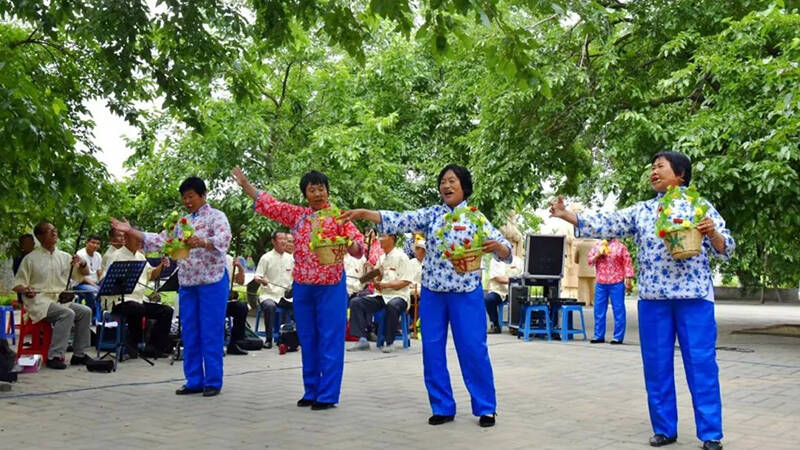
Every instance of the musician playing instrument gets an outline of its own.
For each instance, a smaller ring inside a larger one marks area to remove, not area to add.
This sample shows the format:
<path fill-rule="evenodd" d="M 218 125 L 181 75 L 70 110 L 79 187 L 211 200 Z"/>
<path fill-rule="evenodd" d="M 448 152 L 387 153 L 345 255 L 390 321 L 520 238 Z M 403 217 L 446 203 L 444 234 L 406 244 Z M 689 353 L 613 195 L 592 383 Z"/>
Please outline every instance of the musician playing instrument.
<path fill-rule="evenodd" d="M 272 236 L 273 249 L 263 255 L 259 260 L 254 279 L 260 284 L 259 301 L 264 320 L 265 336 L 265 348 L 272 348 L 274 315 L 278 306 L 293 317 L 293 305 L 291 297 L 286 298 L 286 292 L 293 282 L 292 273 L 294 266 L 294 259 L 292 254 L 286 252 L 287 242 L 287 234 L 280 231 L 273 231 Z"/>
<path fill-rule="evenodd" d="M 112 308 L 112 313 L 124 316 L 128 325 L 127 338 L 128 356 L 135 359 L 138 355 L 138 345 L 142 340 L 142 318 L 153 319 L 155 323 L 145 348 L 145 355 L 159 357 L 172 351 L 169 335 L 174 309 L 168 305 L 146 301 L 145 292 L 148 282 L 159 278 L 162 270 L 170 265 L 169 259 L 162 257 L 161 263 L 155 267 L 148 263 L 142 272 L 135 288 L 131 294 L 124 295 L 125 301 L 115 304 Z M 126 245 L 110 254 L 108 261 L 109 266 L 115 262 L 122 261 L 146 261 L 145 255 L 141 251 L 141 239 L 137 236 L 132 234 L 124 241 Z"/>
<path fill-rule="evenodd" d="M 48 351 L 47 367 L 59 370 L 66 369 L 64 359 L 70 331 L 74 325 L 73 355 L 70 360 L 70 365 L 83 365 L 92 359 L 85 353 L 90 344 L 90 332 L 89 327 L 92 311 L 86 306 L 70 302 L 63 304 L 58 304 L 59 294 L 64 291 L 70 277 L 75 281 L 80 281 L 89 274 L 89 266 L 78 256 L 69 254 L 56 248 L 58 240 L 58 231 L 50 221 L 42 221 L 35 226 L 34 234 L 41 244 L 23 258 L 16 274 L 13 291 L 23 295 L 23 302 L 30 320 L 34 323 L 45 320 L 53 325 L 52 341 Z"/>
<path fill-rule="evenodd" d="M 350 301 L 350 333 L 359 337 L 359 341 L 347 351 L 369 350 L 369 344 L 367 338 L 372 316 L 380 310 L 385 309 L 384 322 L 384 345 L 382 350 L 385 354 L 393 351 L 393 343 L 398 327 L 398 321 L 402 314 L 406 313 L 410 304 L 410 287 L 413 275 L 409 261 L 403 250 L 395 246 L 396 242 L 396 236 L 391 234 L 382 234 L 380 238 L 380 245 L 385 253 L 379 262 L 380 274 L 380 280 L 373 281 L 376 292 L 371 295 L 357 296 Z"/>
<path fill-rule="evenodd" d="M 182 338 L 184 349 L 183 367 L 186 383 L 176 391 L 177 395 L 201 393 L 207 397 L 216 396 L 221 391 L 223 376 L 224 321 L 230 285 L 225 263 L 225 257 L 231 241 L 231 229 L 225 213 L 211 207 L 206 201 L 207 188 L 203 180 L 194 176 L 186 179 L 179 187 L 183 204 L 189 214 L 185 217 L 196 232 L 184 241 L 191 249 L 188 258 L 178 260 L 179 302 Z M 112 227 L 129 235 L 143 236 L 143 247 L 145 251 L 156 251 L 162 248 L 167 239 L 166 232 L 160 234 L 144 233 L 131 227 L 128 222 L 111 219 Z"/>

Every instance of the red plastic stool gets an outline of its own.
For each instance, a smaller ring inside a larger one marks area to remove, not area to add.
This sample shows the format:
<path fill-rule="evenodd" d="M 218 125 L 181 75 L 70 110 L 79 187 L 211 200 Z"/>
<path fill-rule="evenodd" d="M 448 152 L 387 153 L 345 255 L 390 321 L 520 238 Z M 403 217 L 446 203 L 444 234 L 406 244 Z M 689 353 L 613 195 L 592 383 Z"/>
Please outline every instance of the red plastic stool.
<path fill-rule="evenodd" d="M 48 351 L 51 344 L 53 328 L 51 324 L 44 319 L 34 324 L 29 317 L 26 317 L 26 312 L 24 308 L 21 311 L 22 315 L 22 319 L 20 327 L 20 333 L 17 351 L 17 356 L 28 355 L 41 354 L 44 362 L 48 360 Z M 28 348 L 23 346 L 26 336 L 30 336 L 31 340 L 31 344 Z"/>

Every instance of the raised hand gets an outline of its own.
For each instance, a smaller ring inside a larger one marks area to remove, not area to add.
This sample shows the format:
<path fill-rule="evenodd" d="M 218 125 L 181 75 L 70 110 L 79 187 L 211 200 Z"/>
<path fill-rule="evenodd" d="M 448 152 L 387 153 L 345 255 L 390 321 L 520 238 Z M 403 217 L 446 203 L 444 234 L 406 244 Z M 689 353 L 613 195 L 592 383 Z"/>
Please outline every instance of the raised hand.
<path fill-rule="evenodd" d="M 556 200 L 550 202 L 550 213 L 552 217 L 559 218 L 568 222 L 574 225 L 577 225 L 577 215 L 573 212 L 567 210 L 562 196 L 558 196 Z"/>
<path fill-rule="evenodd" d="M 243 172 L 239 167 L 234 167 L 231 172 L 231 174 L 235 182 L 240 185 L 245 193 L 249 196 L 255 200 L 258 195 L 257 189 L 251 184 L 246 176 Z"/>
<path fill-rule="evenodd" d="M 116 230 L 127 234 L 129 232 L 133 229 L 127 220 L 121 221 L 117 219 L 112 217 L 110 221 L 111 223 L 111 227 Z"/>

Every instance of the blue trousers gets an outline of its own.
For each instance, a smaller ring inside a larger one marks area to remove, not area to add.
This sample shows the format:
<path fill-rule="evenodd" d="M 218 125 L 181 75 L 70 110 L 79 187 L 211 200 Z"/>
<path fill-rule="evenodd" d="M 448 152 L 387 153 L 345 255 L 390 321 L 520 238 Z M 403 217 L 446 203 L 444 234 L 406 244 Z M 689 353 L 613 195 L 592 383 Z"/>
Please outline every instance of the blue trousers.
<path fill-rule="evenodd" d="M 347 303 L 346 278 L 343 272 L 340 282 L 334 285 L 320 285 L 293 283 L 294 304 L 294 313 L 298 337 L 301 345 L 301 355 L 303 367 L 304 399 L 325 403 L 338 403 L 340 394 L 344 365 L 344 346 L 347 312 Z"/>
<path fill-rule="evenodd" d="M 446 359 L 446 348 L 449 324 L 452 330 L 456 350 L 464 381 L 471 398 L 472 413 L 476 416 L 489 415 L 496 412 L 496 397 L 492 369 L 488 353 L 485 309 L 481 286 L 469 293 L 451 293 L 431 291 L 423 287 L 420 294 L 419 315 L 421 319 L 423 352 L 424 378 L 432 410 L 434 415 L 455 415 L 456 409 Z"/>
<path fill-rule="evenodd" d="M 609 284 L 597 283 L 595 291 L 594 310 L 595 326 L 594 339 L 604 339 L 606 328 L 606 315 L 608 307 L 608 300 L 611 299 L 611 304 L 614 317 L 614 332 L 613 339 L 617 341 L 624 341 L 626 326 L 626 313 L 624 301 L 625 291 L 625 287 L 623 282 Z"/>
<path fill-rule="evenodd" d="M 181 336 L 184 347 L 183 367 L 187 387 L 191 389 L 201 389 L 207 387 L 221 389 L 223 376 L 223 361 L 225 330 L 225 316 L 229 291 L 229 282 L 227 271 L 220 281 L 210 284 L 191 286 L 180 286 L 179 291 Z"/>
<path fill-rule="evenodd" d="M 692 397 L 697 435 L 701 441 L 722 439 L 721 397 L 715 350 L 717 333 L 713 301 L 699 300 L 639 300 L 638 306 L 639 329 L 645 380 L 651 423 L 655 434 L 662 434 L 669 437 L 677 436 L 677 413 L 674 374 L 674 346 L 676 334 L 679 342 L 689 389 Z"/>

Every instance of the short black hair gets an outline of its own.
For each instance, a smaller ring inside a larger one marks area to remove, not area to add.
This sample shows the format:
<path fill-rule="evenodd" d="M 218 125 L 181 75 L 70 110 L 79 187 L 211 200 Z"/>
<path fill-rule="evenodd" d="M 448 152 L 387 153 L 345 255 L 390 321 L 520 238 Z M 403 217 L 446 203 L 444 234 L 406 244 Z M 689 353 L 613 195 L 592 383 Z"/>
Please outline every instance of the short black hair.
<path fill-rule="evenodd" d="M 191 190 L 201 196 L 205 195 L 207 191 L 206 185 L 202 179 L 196 176 L 190 176 L 182 182 L 179 188 L 180 195 L 182 195 L 188 191 Z"/>
<path fill-rule="evenodd" d="M 655 154 L 651 160 L 651 164 L 653 163 L 658 159 L 662 157 L 668 161 L 675 175 L 683 177 L 683 186 L 689 186 L 692 174 L 692 164 L 690 159 L 685 155 L 681 153 L 672 151 L 663 151 Z"/>
<path fill-rule="evenodd" d="M 29 233 L 26 233 L 19 236 L 18 241 L 21 242 L 26 239 L 34 239 L 34 238 L 33 234 Z"/>
<path fill-rule="evenodd" d="M 95 234 L 92 234 L 88 236 L 87 241 L 95 240 L 101 242 L 102 242 L 102 240 L 99 236 Z"/>
<path fill-rule="evenodd" d="M 44 233 L 44 229 L 45 225 L 49 224 L 52 225 L 52 222 L 51 222 L 47 220 L 43 220 L 38 223 L 35 226 L 33 231 L 34 235 L 38 237 L 43 235 Z"/>
<path fill-rule="evenodd" d="M 300 181 L 300 190 L 304 197 L 306 193 L 306 189 L 309 184 L 316 185 L 324 185 L 329 194 L 330 193 L 329 182 L 327 177 L 324 173 L 314 170 L 312 170 L 304 174 Z"/>
<path fill-rule="evenodd" d="M 437 181 L 437 189 L 441 182 L 444 176 L 447 171 L 452 171 L 460 181 L 461 187 L 464 194 L 464 200 L 467 200 L 471 195 L 473 191 L 473 186 L 470 171 L 464 167 L 454 164 L 448 164 L 439 173 Z"/>
<path fill-rule="evenodd" d="M 279 234 L 284 234 L 284 232 L 280 230 L 276 230 L 271 233 L 271 240 L 273 241 L 277 238 Z"/>

